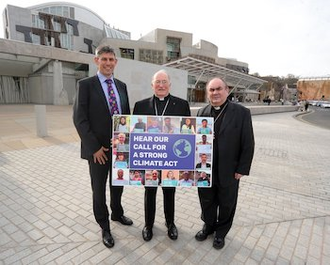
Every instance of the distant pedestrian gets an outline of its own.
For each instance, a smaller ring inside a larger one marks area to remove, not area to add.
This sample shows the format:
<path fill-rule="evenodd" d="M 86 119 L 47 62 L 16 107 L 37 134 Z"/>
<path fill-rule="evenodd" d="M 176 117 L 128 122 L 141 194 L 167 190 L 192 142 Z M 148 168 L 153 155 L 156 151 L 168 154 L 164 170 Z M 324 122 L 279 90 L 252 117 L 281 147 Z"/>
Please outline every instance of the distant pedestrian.
<path fill-rule="evenodd" d="M 305 111 L 308 111 L 309 103 L 307 99 L 305 102 L 304 109 L 305 107 Z"/>

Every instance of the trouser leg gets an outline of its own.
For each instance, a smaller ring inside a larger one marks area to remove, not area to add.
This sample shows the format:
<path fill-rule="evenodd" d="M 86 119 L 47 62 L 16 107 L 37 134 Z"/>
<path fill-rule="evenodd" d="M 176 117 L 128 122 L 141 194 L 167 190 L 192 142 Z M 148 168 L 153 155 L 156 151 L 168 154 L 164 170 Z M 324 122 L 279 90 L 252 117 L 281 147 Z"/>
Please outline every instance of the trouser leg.
<path fill-rule="evenodd" d="M 205 223 L 207 225 L 211 227 L 214 227 L 216 222 L 217 214 L 217 210 L 218 202 L 216 194 L 217 190 L 215 186 L 210 187 L 212 188 L 198 188 L 198 192 L 201 208 L 201 218 Z"/>
<path fill-rule="evenodd" d="M 163 197 L 164 211 L 166 223 L 168 225 L 172 223 L 174 223 L 175 202 L 175 194 L 176 188 L 174 187 L 163 187 Z"/>
<path fill-rule="evenodd" d="M 219 187 L 218 197 L 219 203 L 219 210 L 218 215 L 217 226 L 216 230 L 218 235 L 222 237 L 225 237 L 229 231 L 232 225 L 236 209 L 237 204 L 238 194 L 239 180 L 238 182 L 230 186 L 222 188 Z"/>
<path fill-rule="evenodd" d="M 109 213 L 108 208 L 106 202 L 106 185 L 108 176 L 109 168 L 109 163 L 104 164 L 106 165 L 101 165 L 92 161 L 89 161 L 89 167 L 91 182 L 93 201 L 93 211 L 95 219 L 102 229 L 110 230 L 109 221 Z"/>
<path fill-rule="evenodd" d="M 123 186 L 113 186 L 112 183 L 112 173 L 110 169 L 109 185 L 110 187 L 110 200 L 111 216 L 117 219 L 125 214 L 121 203 L 121 200 L 123 192 Z"/>
<path fill-rule="evenodd" d="M 155 220 L 156 206 L 156 201 L 157 187 L 145 187 L 144 205 L 145 207 L 145 225 L 152 228 Z"/>

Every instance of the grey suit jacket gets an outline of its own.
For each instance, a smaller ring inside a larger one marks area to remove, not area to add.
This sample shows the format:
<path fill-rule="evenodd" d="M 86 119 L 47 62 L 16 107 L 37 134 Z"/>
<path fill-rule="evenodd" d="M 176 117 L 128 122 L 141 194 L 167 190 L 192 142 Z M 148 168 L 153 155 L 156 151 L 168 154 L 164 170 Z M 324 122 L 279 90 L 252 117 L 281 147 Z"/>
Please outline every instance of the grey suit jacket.
<path fill-rule="evenodd" d="M 213 143 L 217 145 L 219 153 L 218 156 L 218 161 L 213 161 L 213 167 L 218 166 L 218 175 L 212 177 L 217 177 L 221 186 L 225 187 L 234 183 L 237 181 L 234 177 L 235 172 L 245 175 L 249 175 L 253 157 L 255 143 L 250 110 L 236 103 L 229 102 L 221 124 L 220 130 L 215 132 L 218 136 L 218 141 Z M 197 116 L 211 117 L 211 105 L 207 105 L 198 111 Z"/>
<path fill-rule="evenodd" d="M 73 118 L 74 124 L 81 139 L 81 157 L 85 159 L 92 159 L 93 154 L 103 146 L 110 149 L 110 144 L 112 128 L 112 119 L 106 98 L 102 89 L 102 87 L 97 75 L 94 76 L 86 78 L 79 81 L 78 84 L 77 92 L 73 107 Z M 117 79 L 114 79 L 115 84 L 119 94 L 122 111 L 122 114 L 130 114 L 130 109 L 126 84 Z"/>

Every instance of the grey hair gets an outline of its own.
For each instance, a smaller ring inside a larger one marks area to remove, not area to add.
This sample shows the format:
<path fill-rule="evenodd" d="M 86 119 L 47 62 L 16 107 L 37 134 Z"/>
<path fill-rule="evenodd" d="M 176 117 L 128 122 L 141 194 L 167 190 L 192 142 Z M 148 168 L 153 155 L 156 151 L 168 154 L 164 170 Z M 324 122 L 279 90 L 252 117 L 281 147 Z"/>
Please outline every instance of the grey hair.
<path fill-rule="evenodd" d="M 170 81 L 170 77 L 166 70 L 162 69 L 158 71 L 153 75 L 151 83 L 152 82 L 153 83 L 155 79 L 155 78 L 158 74 L 162 73 L 166 74 L 167 77 L 170 84 L 171 79 Z"/>

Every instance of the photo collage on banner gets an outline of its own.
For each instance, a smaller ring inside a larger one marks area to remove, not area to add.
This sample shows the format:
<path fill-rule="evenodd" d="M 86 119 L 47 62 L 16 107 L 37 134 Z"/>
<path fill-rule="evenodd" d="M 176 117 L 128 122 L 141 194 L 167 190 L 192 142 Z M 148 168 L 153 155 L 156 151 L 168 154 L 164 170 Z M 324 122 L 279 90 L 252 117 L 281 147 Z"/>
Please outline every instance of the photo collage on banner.
<path fill-rule="evenodd" d="M 174 187 L 178 186 L 187 187 L 197 186 L 198 187 L 210 187 L 212 182 L 212 177 L 213 121 L 213 117 L 189 117 L 167 116 L 113 115 L 112 172 L 112 185 L 117 186 L 153 186 Z"/>

